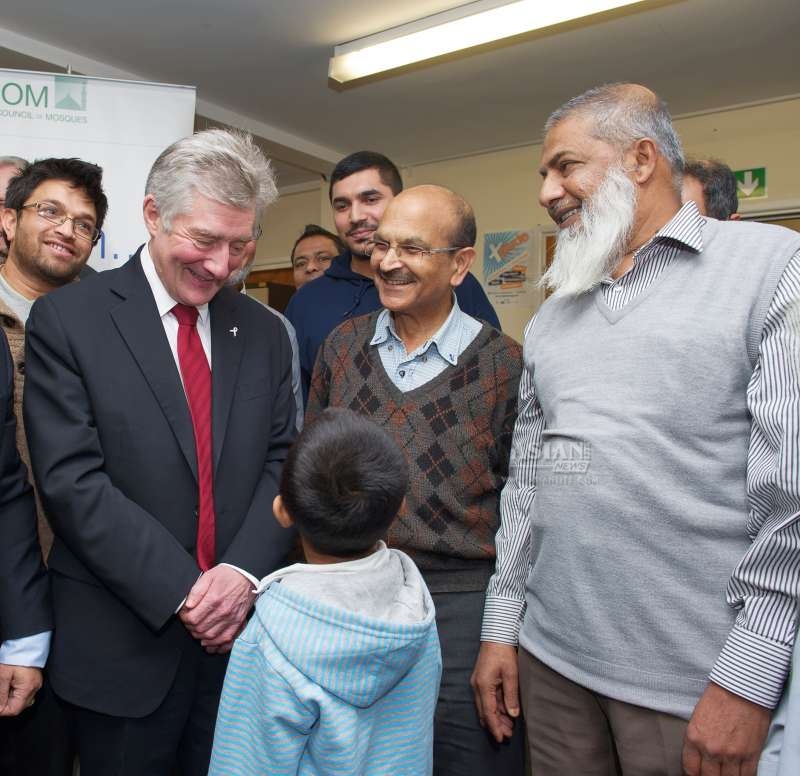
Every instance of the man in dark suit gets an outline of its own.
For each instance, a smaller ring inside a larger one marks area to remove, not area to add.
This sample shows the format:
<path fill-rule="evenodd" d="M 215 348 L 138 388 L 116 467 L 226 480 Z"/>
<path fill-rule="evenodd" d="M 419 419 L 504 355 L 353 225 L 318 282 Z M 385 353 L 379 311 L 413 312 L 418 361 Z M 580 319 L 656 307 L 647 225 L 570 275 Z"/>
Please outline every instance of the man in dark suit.
<path fill-rule="evenodd" d="M 37 538 L 35 505 L 32 492 L 16 446 L 16 422 L 13 407 L 13 363 L 5 336 L 0 330 L 0 409 L 4 415 L 0 427 L 0 717 L 15 716 L 32 704 L 42 681 L 41 669 L 46 659 L 52 622 L 49 587 Z"/>
<path fill-rule="evenodd" d="M 183 774 L 197 776 L 207 771 L 218 700 L 229 650 L 252 604 L 254 581 L 280 564 L 290 541 L 275 522 L 271 508 L 282 463 L 295 432 L 289 339 L 278 318 L 225 283 L 244 260 L 266 206 L 278 196 L 269 163 L 249 137 L 213 129 L 176 142 L 160 155 L 148 176 L 143 212 L 150 239 L 125 266 L 41 298 L 34 306 L 28 322 L 25 414 L 33 468 L 56 536 L 50 559 L 56 625 L 49 667 L 53 690 L 66 701 L 77 730 L 82 776 Z"/>

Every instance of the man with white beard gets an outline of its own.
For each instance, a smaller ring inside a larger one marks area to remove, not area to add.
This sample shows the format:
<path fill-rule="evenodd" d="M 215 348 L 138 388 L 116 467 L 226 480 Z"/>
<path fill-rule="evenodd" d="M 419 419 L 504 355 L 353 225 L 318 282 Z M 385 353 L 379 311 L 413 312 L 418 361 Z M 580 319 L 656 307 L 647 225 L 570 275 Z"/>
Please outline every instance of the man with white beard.
<path fill-rule="evenodd" d="M 528 326 L 509 478 L 502 495 L 496 571 L 488 587 L 479 655 L 472 681 L 480 717 L 498 741 L 513 735 L 512 719 L 524 711 L 532 768 L 536 776 L 571 774 L 755 774 L 759 752 L 786 677 L 795 638 L 800 570 L 800 236 L 781 227 L 704 219 L 691 201 L 681 207 L 682 150 L 665 105 L 651 90 L 630 83 L 592 88 L 554 112 L 545 126 L 540 201 L 560 229 L 554 261 L 542 281 L 555 291 Z"/>
<path fill-rule="evenodd" d="M 570 218 L 576 212 L 571 208 L 560 208 L 558 218 L 564 224 L 569 218 L 573 222 L 559 233 L 553 262 L 539 283 L 552 288 L 555 296 L 578 295 L 591 290 L 612 273 L 631 236 L 636 206 L 636 188 L 619 162 L 609 167 L 604 177 L 594 193 L 580 203 L 580 219 Z M 548 205 L 548 212 L 553 212 Z"/>

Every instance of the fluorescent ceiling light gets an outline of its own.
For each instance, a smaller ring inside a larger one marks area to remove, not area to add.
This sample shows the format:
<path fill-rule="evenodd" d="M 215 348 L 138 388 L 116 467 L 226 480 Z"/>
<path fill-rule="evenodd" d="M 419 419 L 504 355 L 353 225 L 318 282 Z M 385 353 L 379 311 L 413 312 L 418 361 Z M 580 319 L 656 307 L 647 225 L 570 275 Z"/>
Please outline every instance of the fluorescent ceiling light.
<path fill-rule="evenodd" d="M 481 0 L 464 6 L 335 47 L 329 66 L 329 77 L 341 84 L 433 58 L 615 9 L 642 4 L 648 0 L 519 0 L 498 6 L 497 0 Z"/>

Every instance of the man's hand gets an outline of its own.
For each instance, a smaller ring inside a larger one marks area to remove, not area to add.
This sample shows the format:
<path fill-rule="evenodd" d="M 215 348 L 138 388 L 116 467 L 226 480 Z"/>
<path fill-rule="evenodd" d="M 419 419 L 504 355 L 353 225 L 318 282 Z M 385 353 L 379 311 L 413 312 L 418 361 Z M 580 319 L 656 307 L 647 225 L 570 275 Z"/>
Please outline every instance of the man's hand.
<path fill-rule="evenodd" d="M 731 773 L 740 776 L 755 776 L 759 759 L 768 730 L 772 711 L 728 691 L 712 682 L 708 686 L 699 701 L 690 720 L 685 737 L 682 761 L 684 773 L 690 776 L 726 776 Z"/>
<path fill-rule="evenodd" d="M 0 664 L 0 716 L 15 716 L 33 704 L 35 695 L 42 685 L 42 672 L 39 668 Z"/>
<path fill-rule="evenodd" d="M 233 642 L 243 628 L 246 616 L 254 600 L 253 585 L 245 576 L 229 566 L 214 566 L 202 575 L 191 589 L 184 605 L 178 613 L 180 618 L 191 634 L 210 653 L 227 652 L 231 649 Z"/>
<path fill-rule="evenodd" d="M 519 697 L 517 652 L 515 647 L 507 644 L 491 642 L 482 642 L 478 658 L 471 678 L 471 682 L 481 725 L 488 729 L 497 742 L 501 743 L 506 738 L 511 738 L 513 731 L 513 719 L 519 716 Z"/>

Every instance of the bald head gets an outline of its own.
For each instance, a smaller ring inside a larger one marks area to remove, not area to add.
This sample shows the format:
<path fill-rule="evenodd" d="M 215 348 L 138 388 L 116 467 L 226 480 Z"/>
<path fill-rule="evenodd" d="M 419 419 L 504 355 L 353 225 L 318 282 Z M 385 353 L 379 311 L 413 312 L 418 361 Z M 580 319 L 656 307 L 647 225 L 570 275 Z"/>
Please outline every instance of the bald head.
<path fill-rule="evenodd" d="M 424 184 L 407 189 L 396 196 L 388 206 L 387 213 L 391 210 L 401 213 L 410 223 L 417 222 L 431 225 L 444 244 L 453 247 L 473 247 L 476 239 L 476 223 L 473 208 L 462 196 L 443 186 Z"/>
<path fill-rule="evenodd" d="M 666 105 L 653 91 L 639 84 L 627 83 L 613 83 L 593 88 L 565 103 L 550 115 L 545 125 L 545 133 L 549 132 L 560 123 L 569 118 L 585 118 L 593 137 L 615 147 L 622 153 L 641 138 L 652 138 L 659 153 L 663 157 L 672 177 L 674 189 L 680 191 L 684 162 L 683 151 Z"/>
<path fill-rule="evenodd" d="M 551 114 L 545 125 L 545 132 L 563 119 L 578 113 L 592 114 L 604 110 L 618 110 L 626 108 L 639 110 L 643 108 L 652 109 L 658 105 L 659 99 L 653 91 L 643 85 L 631 83 L 613 83 L 594 87 L 577 96 L 570 99 Z"/>

